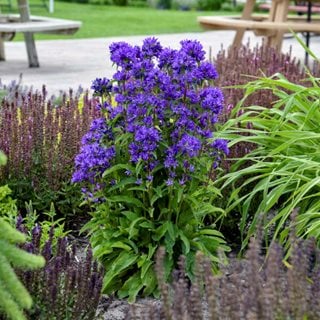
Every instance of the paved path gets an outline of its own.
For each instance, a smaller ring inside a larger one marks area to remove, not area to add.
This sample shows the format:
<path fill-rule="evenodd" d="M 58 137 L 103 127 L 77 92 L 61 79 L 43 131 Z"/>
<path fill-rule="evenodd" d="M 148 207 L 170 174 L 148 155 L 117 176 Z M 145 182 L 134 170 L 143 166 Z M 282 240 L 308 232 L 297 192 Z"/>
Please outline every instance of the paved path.
<path fill-rule="evenodd" d="M 0 77 L 5 84 L 13 80 L 18 80 L 19 74 L 23 73 L 23 84 L 37 88 L 41 88 L 42 84 L 46 84 L 49 93 L 56 93 L 60 90 L 76 89 L 80 85 L 88 89 L 93 79 L 104 76 L 109 77 L 113 74 L 114 70 L 109 59 L 108 51 L 108 47 L 112 42 L 119 41 L 126 41 L 133 44 L 141 44 L 143 40 L 146 36 L 127 36 L 129 37 L 71 40 L 55 40 L 37 41 L 36 44 L 40 62 L 40 68 L 30 69 L 27 62 L 27 56 L 24 42 L 6 42 L 5 46 L 7 58 L 6 62 L 0 62 Z M 214 57 L 223 45 L 225 49 L 231 44 L 234 36 L 234 31 L 210 31 L 208 32 L 180 34 L 160 35 L 156 36 L 160 41 L 163 46 L 179 47 L 179 42 L 184 39 L 196 39 L 200 41 L 208 53 L 210 48 Z M 287 52 L 292 45 L 293 55 L 302 60 L 304 59 L 304 50 L 294 38 L 284 39 L 283 52 Z M 320 36 L 311 38 L 311 49 L 316 53 L 320 53 Z M 261 38 L 254 37 L 252 33 L 246 32 L 245 39 L 250 39 L 251 46 L 261 41 Z"/>

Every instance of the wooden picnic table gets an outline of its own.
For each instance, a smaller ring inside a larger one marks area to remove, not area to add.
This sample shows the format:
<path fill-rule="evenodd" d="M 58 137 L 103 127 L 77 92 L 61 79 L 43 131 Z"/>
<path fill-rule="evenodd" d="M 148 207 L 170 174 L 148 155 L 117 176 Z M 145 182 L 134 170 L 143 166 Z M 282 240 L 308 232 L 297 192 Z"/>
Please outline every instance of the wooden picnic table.
<path fill-rule="evenodd" d="M 316 18 L 311 21 L 305 21 L 303 17 L 299 16 L 293 17 L 288 15 L 290 0 L 272 0 L 271 7 L 268 15 L 254 15 L 253 12 L 256 4 L 256 0 L 247 0 L 243 9 L 241 17 L 231 16 L 226 17 L 204 16 L 198 17 L 198 21 L 202 27 L 206 29 L 225 30 L 236 30 L 236 34 L 233 42 L 233 46 L 240 46 L 242 42 L 245 30 L 250 30 L 254 31 L 255 35 L 262 36 L 266 38 L 265 44 L 276 48 L 280 51 L 282 46 L 283 36 L 285 32 L 311 32 L 320 33 L 320 20 Z M 320 1 L 318 0 L 310 0 L 313 1 Z"/>

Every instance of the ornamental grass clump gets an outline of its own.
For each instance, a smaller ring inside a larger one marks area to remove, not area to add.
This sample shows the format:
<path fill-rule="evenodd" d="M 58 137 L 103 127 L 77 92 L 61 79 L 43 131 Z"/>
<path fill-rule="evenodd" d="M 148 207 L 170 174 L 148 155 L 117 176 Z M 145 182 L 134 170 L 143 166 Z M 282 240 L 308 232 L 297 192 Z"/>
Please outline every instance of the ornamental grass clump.
<path fill-rule="evenodd" d="M 17 271 L 22 282 L 28 290 L 34 302 L 33 306 L 27 313 L 27 319 L 48 320 L 62 319 L 65 320 L 91 320 L 96 319 L 96 314 L 101 295 L 102 279 L 103 274 L 101 269 L 92 259 L 92 252 L 90 248 L 83 254 L 78 254 L 75 242 L 71 244 L 66 237 L 62 238 L 55 238 L 54 233 L 54 227 L 51 228 L 49 237 L 43 244 L 43 229 L 37 224 L 29 231 L 23 223 L 23 220 L 20 215 L 17 220 L 17 229 L 22 232 L 30 234 L 31 241 L 23 245 L 23 249 L 31 253 L 40 254 L 46 259 L 46 264 L 44 268 L 34 271 Z"/>
<path fill-rule="evenodd" d="M 228 190 L 230 196 L 226 204 L 226 213 L 232 215 L 237 212 L 240 216 L 240 229 L 242 236 L 242 248 L 246 246 L 249 239 L 255 232 L 259 215 L 263 212 L 263 223 L 268 232 L 270 238 L 278 239 L 282 243 L 286 243 L 288 238 L 288 222 L 291 213 L 295 208 L 299 208 L 296 224 L 296 230 L 299 236 L 308 237 L 315 237 L 319 244 L 320 238 L 320 178 L 319 174 L 320 154 L 320 105 L 319 100 L 320 84 L 319 79 L 309 76 L 308 81 L 312 84 L 307 87 L 290 82 L 282 75 L 262 78 L 246 85 L 246 94 L 244 100 L 240 102 L 234 110 L 231 118 L 222 128 L 221 134 L 226 138 L 232 137 L 231 145 L 245 142 L 254 144 L 255 148 L 243 157 L 236 160 L 230 169 L 229 173 L 221 177 L 222 185 L 221 189 Z M 272 109 L 262 105 L 244 106 L 245 98 L 261 90 L 270 90 L 277 98 Z M 239 109 L 243 110 L 242 114 L 237 116 Z"/>
<path fill-rule="evenodd" d="M 217 80 L 216 84 L 221 87 L 225 97 L 225 103 L 224 108 L 219 117 L 220 122 L 225 123 L 230 118 L 231 114 L 236 117 L 242 114 L 244 107 L 255 105 L 263 106 L 271 109 L 278 98 L 271 90 L 256 90 L 246 98 L 243 102 L 242 108 L 237 108 L 237 114 L 231 112 L 245 95 L 246 90 L 244 86 L 249 82 L 256 80 L 261 77 L 270 77 L 276 74 L 281 74 L 292 83 L 308 86 L 312 86 L 312 82 L 307 80 L 308 74 L 301 64 L 300 60 L 296 59 L 291 52 L 284 54 L 271 47 L 263 46 L 258 46 L 251 48 L 249 43 L 238 48 L 231 47 L 227 50 L 221 50 L 213 60 L 220 76 Z M 232 146 L 230 149 L 229 159 L 223 162 L 222 166 L 228 170 L 230 169 L 231 161 L 230 159 L 241 158 L 256 147 L 247 140 Z M 312 74 L 316 77 L 320 77 L 320 64 L 315 62 L 312 68 Z M 250 129 L 250 122 L 247 127 Z M 241 133 L 244 135 L 249 133 Z"/>
<path fill-rule="evenodd" d="M 219 88 L 213 85 L 218 73 L 211 63 L 204 61 L 205 52 L 199 42 L 186 40 L 181 42 L 181 48 L 177 50 L 162 47 L 155 38 L 147 38 L 141 47 L 130 45 L 124 42 L 114 43 L 110 46 L 111 61 L 116 65 L 117 70 L 112 79 L 95 79 L 92 87 L 96 95 L 101 97 L 100 107 L 104 116 L 93 121 L 89 132 L 83 137 L 81 150 L 76 159 L 76 169 L 73 176 L 73 182 L 82 183 L 85 197 L 96 207 L 91 220 L 84 229 L 89 231 L 95 256 L 103 263 L 107 271 L 104 279 L 103 292 L 109 294 L 115 292 L 121 297 L 128 297 L 131 302 L 138 295 L 156 294 L 157 283 L 153 267 L 157 248 L 163 244 L 166 249 L 166 277 L 170 275 L 181 254 L 186 255 L 188 276 L 192 278 L 196 251 L 200 250 L 213 261 L 218 261 L 217 250 L 228 250 L 222 236 L 213 223 L 215 215 L 219 210 L 212 202 L 220 193 L 213 186 L 212 178 L 221 158 L 228 153 L 227 142 L 213 137 L 213 128 L 223 107 L 223 96 Z"/>

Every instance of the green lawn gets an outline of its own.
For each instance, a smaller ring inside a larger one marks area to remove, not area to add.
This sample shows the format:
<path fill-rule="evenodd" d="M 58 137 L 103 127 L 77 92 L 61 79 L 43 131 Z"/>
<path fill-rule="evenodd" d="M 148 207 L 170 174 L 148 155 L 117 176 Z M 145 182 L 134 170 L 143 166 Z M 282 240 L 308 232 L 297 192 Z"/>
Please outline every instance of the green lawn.
<path fill-rule="evenodd" d="M 196 20 L 197 16 L 202 15 L 222 15 L 226 12 L 174 11 L 176 10 L 158 10 L 151 8 L 125 7 L 119 7 L 106 5 L 80 4 L 55 1 L 55 13 L 50 15 L 44 7 L 36 7 L 32 6 L 35 0 L 31 0 L 31 11 L 32 15 L 41 15 L 82 21 L 83 24 L 79 31 L 73 36 L 55 35 L 36 35 L 36 39 L 79 38 L 92 38 L 131 35 L 152 35 L 168 33 L 197 32 L 202 31 Z M 16 39 L 21 40 L 23 35 L 18 35 Z M 37 0 L 38 5 L 41 0 Z"/>

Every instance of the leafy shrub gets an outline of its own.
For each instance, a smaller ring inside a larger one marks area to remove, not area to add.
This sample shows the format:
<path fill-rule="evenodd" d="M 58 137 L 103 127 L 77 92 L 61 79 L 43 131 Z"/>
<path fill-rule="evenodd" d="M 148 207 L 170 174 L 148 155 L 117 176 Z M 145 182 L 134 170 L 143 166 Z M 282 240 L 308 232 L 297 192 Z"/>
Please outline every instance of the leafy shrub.
<path fill-rule="evenodd" d="M 212 84 L 217 74 L 212 64 L 203 61 L 205 53 L 199 42 L 186 40 L 181 42 L 181 50 L 163 49 L 155 38 L 147 38 L 141 47 L 133 47 L 123 42 L 110 45 L 111 60 L 119 67 L 112 80 L 96 79 L 92 85 L 96 94 L 102 96 L 101 108 L 106 117 L 94 120 L 88 133 L 83 137 L 81 150 L 76 159 L 76 170 L 73 177 L 74 182 L 86 183 L 86 197 L 97 205 L 91 221 L 85 227 L 91 234 L 91 242 L 96 256 L 104 265 L 107 271 L 104 281 L 103 291 L 108 294 L 116 291 L 120 297 L 129 296 L 131 301 L 139 294 L 150 295 L 156 291 L 156 281 L 153 269 L 155 251 L 160 245 L 164 245 L 167 253 L 166 262 L 167 277 L 181 253 L 187 257 L 188 273 L 191 278 L 196 251 L 200 250 L 210 257 L 211 261 L 217 261 L 217 249 L 228 250 L 224 243 L 223 236 L 207 218 L 214 217 L 218 210 L 210 201 L 219 195 L 219 191 L 212 187 L 213 182 L 210 178 L 223 154 L 227 152 L 226 141 L 213 138 L 212 128 L 222 107 L 223 99 L 221 91 Z M 116 105 L 110 104 L 113 95 Z"/>
<path fill-rule="evenodd" d="M 19 272 L 20 278 L 30 293 L 34 301 L 33 308 L 27 314 L 27 319 L 48 320 L 60 319 L 67 320 L 86 320 L 95 319 L 96 312 L 100 297 L 102 282 L 102 273 L 99 269 L 96 262 L 92 262 L 92 253 L 89 248 L 84 258 L 77 255 L 75 243 L 70 247 L 67 238 L 60 238 L 56 239 L 52 227 L 48 240 L 41 246 L 43 234 L 41 226 L 37 225 L 30 231 L 32 235 L 31 240 L 22 247 L 29 252 L 34 253 L 41 253 L 47 262 L 44 268 L 37 271 Z M 17 228 L 24 232 L 28 232 L 20 217 L 17 223 Z"/>
<path fill-rule="evenodd" d="M 294 208 L 300 208 L 296 228 L 299 235 L 306 236 L 315 236 L 319 242 L 320 231 L 319 224 L 320 208 L 319 191 L 320 193 L 319 162 L 320 133 L 319 124 L 320 119 L 319 98 L 319 80 L 310 76 L 311 86 L 307 87 L 292 83 L 280 75 L 276 77 L 264 78 L 245 85 L 247 94 L 268 90 L 279 99 L 270 107 L 253 105 L 246 108 L 241 102 L 233 111 L 233 117 L 222 128 L 222 132 L 228 136 L 234 138 L 230 145 L 245 142 L 250 142 L 256 146 L 253 150 L 233 164 L 229 173 L 222 178 L 224 182 L 223 188 L 232 189 L 226 212 L 238 211 L 241 215 L 240 228 L 245 239 L 243 246 L 247 244 L 248 238 L 254 233 L 258 214 L 265 213 L 264 222 L 269 234 L 285 243 L 288 233 L 288 217 Z M 273 215 L 265 214 L 273 209 Z M 241 107 L 242 114 L 238 115 Z"/>
<path fill-rule="evenodd" d="M 219 10 L 223 1 L 221 0 L 198 0 L 198 4 L 197 6 L 199 10 L 203 10 L 207 11 L 214 10 Z"/>
<path fill-rule="evenodd" d="M 238 48 L 230 48 L 227 50 L 221 50 L 213 60 L 219 75 L 216 81 L 217 85 L 222 88 L 225 98 L 225 102 L 224 109 L 220 116 L 221 121 L 227 121 L 231 111 L 238 103 L 244 97 L 245 89 L 241 86 L 253 80 L 263 76 L 269 77 L 275 74 L 281 74 L 290 81 L 297 84 L 307 84 L 306 80 L 307 74 L 301 65 L 300 61 L 293 57 L 291 53 L 286 54 L 280 53 L 273 48 L 264 46 L 257 46 L 250 49 L 250 42 Z M 270 90 L 258 90 L 250 95 L 244 102 L 244 106 L 255 105 L 261 105 L 267 107 L 271 107 L 276 97 Z M 314 75 L 320 74 L 320 70 L 315 64 L 314 69 Z"/>
<path fill-rule="evenodd" d="M 147 0 L 148 5 L 151 7 L 159 9 L 170 9 L 171 7 L 171 0 Z"/>
<path fill-rule="evenodd" d="M 220 274 L 213 275 L 210 265 L 200 254 L 197 258 L 197 280 L 190 286 L 186 279 L 182 267 L 175 276 L 175 280 L 171 286 L 165 282 L 163 277 L 164 269 L 160 259 L 157 265 L 157 274 L 159 279 L 162 297 L 162 302 L 160 306 L 146 306 L 142 309 L 137 305 L 132 306 L 130 312 L 130 319 L 176 320 L 181 319 L 191 320 L 196 319 L 223 319 L 236 320 L 241 319 L 245 320 L 258 319 L 270 320 L 279 319 L 302 319 L 315 320 L 320 318 L 320 307 L 319 303 L 320 293 L 319 279 L 320 275 L 320 251 L 316 248 L 315 241 L 303 241 L 292 238 L 292 251 L 290 261 L 284 262 L 282 247 L 276 243 L 271 244 L 268 256 L 262 256 L 261 238 L 252 239 L 245 259 L 240 260 L 232 258 L 229 264 L 223 267 Z"/>
<path fill-rule="evenodd" d="M 73 96 L 72 92 L 63 96 L 58 106 L 53 104 L 56 100 L 47 99 L 45 90 L 41 93 L 25 92 L 17 90 L 15 95 L 13 94 L 4 99 L 1 104 L 0 121 L 0 148 L 8 155 L 8 166 L 0 169 L 0 180 L 3 184 L 7 183 L 13 192 L 13 196 L 17 201 L 18 208 L 23 208 L 25 202 L 32 200 L 35 209 L 40 212 L 50 209 L 50 203 L 55 203 L 57 213 L 63 215 L 79 213 L 78 205 L 80 204 L 81 192 L 79 188 L 70 184 L 73 169 L 74 157 L 78 152 L 82 135 L 87 131 L 92 120 L 100 115 L 95 106 L 97 100 L 89 98 L 87 94 L 79 99 Z"/>
<path fill-rule="evenodd" d="M 197 0 L 172 0 L 172 8 L 175 9 L 186 10 L 195 9 L 197 6 Z"/>
<path fill-rule="evenodd" d="M 129 0 L 128 5 L 134 7 L 148 7 L 148 4 L 146 0 Z"/>
<path fill-rule="evenodd" d="M 112 0 L 113 4 L 117 6 L 124 6 L 128 5 L 128 0 Z"/>
<path fill-rule="evenodd" d="M 6 185 L 4 186 L 0 186 L 0 217 L 4 217 L 9 222 L 14 220 L 17 214 L 17 209 L 15 201 L 11 197 L 11 192 L 10 188 Z"/>

